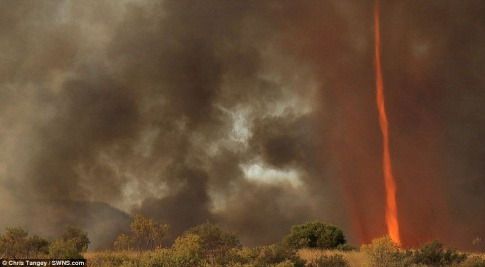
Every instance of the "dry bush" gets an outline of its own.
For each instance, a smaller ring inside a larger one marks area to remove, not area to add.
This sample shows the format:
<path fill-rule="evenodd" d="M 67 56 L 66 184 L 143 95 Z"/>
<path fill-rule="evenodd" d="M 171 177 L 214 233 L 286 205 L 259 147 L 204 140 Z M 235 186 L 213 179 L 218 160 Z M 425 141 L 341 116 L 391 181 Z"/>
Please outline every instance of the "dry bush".
<path fill-rule="evenodd" d="M 49 243 L 47 240 L 40 237 L 36 235 L 32 236 L 28 236 L 28 233 L 24 230 L 20 228 L 7 228 L 4 234 L 0 236 L 0 258 L 42 258 L 47 257 L 49 250 Z"/>
<path fill-rule="evenodd" d="M 62 235 L 61 238 L 54 241 L 49 245 L 49 257 L 53 258 L 70 259 L 83 259 L 82 253 L 86 251 L 90 242 L 88 237 L 86 233 L 79 229 L 74 227 L 68 227 Z"/>
<path fill-rule="evenodd" d="M 309 262 L 306 266 L 311 267 L 349 267 L 350 265 L 346 259 L 340 254 L 334 254 L 332 255 L 323 255 Z"/>
<path fill-rule="evenodd" d="M 3 258 L 18 258 L 24 256 L 27 246 L 27 239 L 28 233 L 24 230 L 20 228 L 7 228 L 4 234 L 0 236 L 0 253 Z"/>
<path fill-rule="evenodd" d="M 194 227 L 186 231 L 181 237 L 193 237 L 190 239 L 198 238 L 201 256 L 212 265 L 225 265 L 234 260 L 234 249 L 240 249 L 241 245 L 236 235 L 224 231 L 214 224 L 206 223 Z M 174 245 L 176 248 L 177 241 Z"/>
<path fill-rule="evenodd" d="M 308 262 L 312 262 L 322 256 L 331 256 L 337 254 L 342 255 L 344 259 L 348 262 L 349 266 L 354 267 L 358 267 L 370 265 L 368 263 L 368 257 L 362 252 L 356 250 L 348 251 L 331 250 L 313 249 L 301 249 L 297 252 L 300 257 Z"/>
<path fill-rule="evenodd" d="M 135 215 L 132 219 L 130 226 L 130 232 L 120 234 L 115 240 L 113 244 L 114 249 L 122 251 L 127 250 L 151 250 L 162 247 L 164 239 L 169 228 L 168 224 L 156 223 L 153 219 L 139 215 Z"/>
<path fill-rule="evenodd" d="M 88 266 L 93 267 L 106 267 L 125 266 L 129 266 L 135 263 L 139 262 L 142 256 L 139 254 L 134 255 L 132 252 L 128 251 L 121 252 L 105 251 L 106 252 L 87 253 L 84 255 L 87 260 Z"/>
<path fill-rule="evenodd" d="M 375 267 L 401 267 L 410 266 L 412 259 L 410 253 L 401 249 L 387 236 L 382 238 L 374 239 L 370 244 L 361 246 L 361 251 L 365 252 L 369 258 L 369 262 L 370 266 Z"/>
<path fill-rule="evenodd" d="M 161 247 L 165 236 L 169 228 L 167 224 L 163 224 L 155 222 L 150 218 L 145 217 L 141 215 L 135 215 L 132 222 L 130 226 L 131 230 L 132 243 L 136 249 L 141 250 L 147 250 Z"/>
<path fill-rule="evenodd" d="M 481 255 L 483 256 L 472 256 L 467 258 L 460 266 L 465 267 L 485 267 L 485 256 Z"/>

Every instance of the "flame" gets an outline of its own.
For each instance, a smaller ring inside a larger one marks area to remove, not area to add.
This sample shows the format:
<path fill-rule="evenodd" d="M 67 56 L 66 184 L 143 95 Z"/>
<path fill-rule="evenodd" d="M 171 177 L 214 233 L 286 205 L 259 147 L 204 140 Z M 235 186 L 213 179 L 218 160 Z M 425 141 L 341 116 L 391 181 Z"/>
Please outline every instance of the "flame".
<path fill-rule="evenodd" d="M 375 49 L 375 71 L 376 79 L 377 101 L 380 129 L 382 134 L 383 148 L 383 170 L 386 195 L 386 203 L 385 216 L 388 233 L 391 239 L 400 246 L 401 242 L 399 228 L 396 194 L 396 185 L 392 170 L 389 145 L 389 140 L 388 121 L 385 106 L 384 89 L 381 62 L 381 44 L 380 35 L 379 0 L 375 0 L 374 19 Z"/>

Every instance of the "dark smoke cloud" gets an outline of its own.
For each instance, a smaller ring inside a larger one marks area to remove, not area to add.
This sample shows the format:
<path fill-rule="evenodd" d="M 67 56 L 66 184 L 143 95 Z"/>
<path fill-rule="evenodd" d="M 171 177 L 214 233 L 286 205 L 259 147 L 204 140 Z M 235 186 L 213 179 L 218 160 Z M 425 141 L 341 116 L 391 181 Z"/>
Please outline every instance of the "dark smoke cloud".
<path fill-rule="evenodd" d="M 239 234 L 246 244 L 270 243 L 280 239 L 292 224 L 318 219 L 342 226 L 352 242 L 365 242 L 386 232 L 383 215 L 384 197 L 380 160 L 380 137 L 375 104 L 373 68 L 372 1 L 157 1 L 67 1 L 5 1 L 0 3 L 0 87 L 0 209 L 5 216 L 0 217 L 0 226 L 19 225 L 37 233 L 57 234 L 60 225 L 76 224 L 88 230 L 96 247 L 108 245 L 115 235 L 129 224 L 128 214 L 142 213 L 171 225 L 171 237 L 196 224 L 211 221 Z M 391 130 L 392 153 L 398 185 L 398 198 L 404 243 L 414 245 L 435 238 L 461 248 L 474 249 L 470 240 L 485 236 L 482 225 L 485 219 L 483 165 L 484 155 L 480 138 L 483 134 L 483 46 L 483 2 L 471 1 L 387 1 L 382 5 L 384 75 Z M 251 168 L 266 170 L 252 174 Z"/>

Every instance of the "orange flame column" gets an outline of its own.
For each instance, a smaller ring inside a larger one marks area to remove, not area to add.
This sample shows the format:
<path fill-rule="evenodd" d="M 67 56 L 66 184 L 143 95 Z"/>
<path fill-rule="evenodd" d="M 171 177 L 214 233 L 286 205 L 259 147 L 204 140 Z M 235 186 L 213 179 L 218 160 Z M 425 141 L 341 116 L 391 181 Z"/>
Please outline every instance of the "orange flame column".
<path fill-rule="evenodd" d="M 396 185 L 392 170 L 392 166 L 389 145 L 389 138 L 388 121 L 385 106 L 384 90 L 381 60 L 380 20 L 380 15 L 379 0 L 375 0 L 374 19 L 375 49 L 375 69 L 377 97 L 377 104 L 380 128 L 382 134 L 383 150 L 383 170 L 386 198 L 386 203 L 385 216 L 388 233 L 391 239 L 396 243 L 400 245 L 401 241 L 399 227 L 397 202 L 396 199 Z"/>

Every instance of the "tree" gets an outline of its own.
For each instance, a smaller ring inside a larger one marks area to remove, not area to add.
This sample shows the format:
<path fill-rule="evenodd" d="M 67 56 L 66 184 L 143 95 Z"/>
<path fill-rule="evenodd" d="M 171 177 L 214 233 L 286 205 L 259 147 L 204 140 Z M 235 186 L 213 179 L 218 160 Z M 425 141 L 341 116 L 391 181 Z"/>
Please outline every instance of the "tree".
<path fill-rule="evenodd" d="M 319 222 L 311 222 L 306 224 L 296 225 L 292 227 L 290 233 L 285 237 L 284 242 L 289 246 L 296 249 L 303 248 L 315 248 L 334 249 L 344 245 L 346 242 L 343 232 L 335 226 L 326 224 Z"/>

